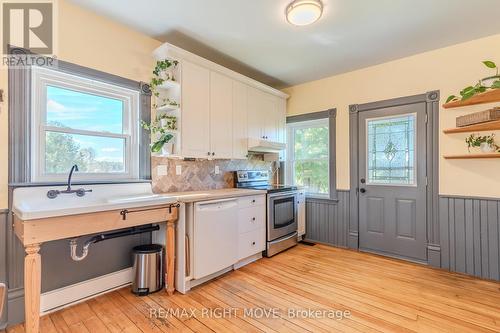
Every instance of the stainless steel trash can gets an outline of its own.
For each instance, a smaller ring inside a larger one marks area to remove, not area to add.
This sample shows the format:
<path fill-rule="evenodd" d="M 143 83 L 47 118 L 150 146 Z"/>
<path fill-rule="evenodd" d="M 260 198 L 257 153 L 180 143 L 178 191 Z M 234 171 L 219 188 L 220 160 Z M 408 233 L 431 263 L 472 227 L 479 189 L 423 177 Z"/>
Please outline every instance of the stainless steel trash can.
<path fill-rule="evenodd" d="M 132 285 L 132 292 L 140 296 L 144 296 L 162 289 L 164 282 L 164 273 L 163 246 L 156 244 L 150 244 L 146 245 L 141 245 L 133 248 L 133 267 L 134 279 Z"/>

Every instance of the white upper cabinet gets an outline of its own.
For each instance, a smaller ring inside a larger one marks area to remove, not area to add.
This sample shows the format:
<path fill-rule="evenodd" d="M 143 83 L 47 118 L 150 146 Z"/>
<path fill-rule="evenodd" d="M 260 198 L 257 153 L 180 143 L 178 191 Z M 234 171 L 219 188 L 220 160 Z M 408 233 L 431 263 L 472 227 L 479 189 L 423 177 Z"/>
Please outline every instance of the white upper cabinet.
<path fill-rule="evenodd" d="M 217 158 L 225 158 L 229 159 L 233 157 L 233 80 L 216 72 L 210 72 L 210 144 L 212 157 Z"/>
<path fill-rule="evenodd" d="M 277 101 L 277 106 L 278 106 L 276 115 L 277 117 L 278 138 L 278 142 L 285 143 L 286 143 L 286 100 L 282 98 L 276 97 Z"/>
<path fill-rule="evenodd" d="M 233 159 L 246 159 L 248 155 L 248 123 L 247 119 L 248 113 L 248 91 L 250 88 L 246 85 L 240 82 L 233 80 L 233 125 L 232 129 L 233 133 Z"/>
<path fill-rule="evenodd" d="M 165 43 L 154 52 L 156 59 L 175 59 L 179 61 L 181 73 L 181 105 L 179 109 L 180 134 L 176 143 L 176 151 L 181 157 L 237 159 L 245 159 L 248 155 L 248 139 L 257 139 L 285 143 L 284 131 L 285 121 L 285 109 L 287 95 L 279 91 L 172 45 Z"/>
<path fill-rule="evenodd" d="M 248 136 L 251 138 L 285 143 L 284 139 L 286 103 L 284 99 L 254 88 L 249 88 L 248 101 Z"/>
<path fill-rule="evenodd" d="M 182 116 L 181 129 L 182 133 L 181 148 L 182 156 L 187 157 L 208 157 L 210 149 L 210 70 L 187 61 L 182 61 L 182 101 L 181 105 L 182 109 Z"/>
<path fill-rule="evenodd" d="M 248 103 L 247 101 L 248 108 L 248 137 L 254 139 L 264 139 L 264 129 L 265 125 L 264 120 L 265 115 L 263 111 L 263 97 L 264 93 L 253 87 L 248 87 Z"/>

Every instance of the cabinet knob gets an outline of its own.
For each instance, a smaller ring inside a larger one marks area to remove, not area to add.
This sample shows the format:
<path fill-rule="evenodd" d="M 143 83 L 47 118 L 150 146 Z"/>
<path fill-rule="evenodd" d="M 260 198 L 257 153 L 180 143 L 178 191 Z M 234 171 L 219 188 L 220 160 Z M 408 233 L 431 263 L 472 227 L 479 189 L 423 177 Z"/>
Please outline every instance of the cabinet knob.
<path fill-rule="evenodd" d="M 257 219 L 254 217 L 253 216 L 252 221 L 255 221 Z"/>
<path fill-rule="evenodd" d="M 252 203 L 255 203 L 257 201 L 254 199 L 253 198 Z"/>
<path fill-rule="evenodd" d="M 212 154 L 209 152 L 206 154 L 209 156 Z"/>
<path fill-rule="evenodd" d="M 212 152 L 212 156 L 216 155 L 215 154 L 215 152 Z"/>
<path fill-rule="evenodd" d="M 252 243 L 253 247 L 256 243 L 254 240 Z"/>

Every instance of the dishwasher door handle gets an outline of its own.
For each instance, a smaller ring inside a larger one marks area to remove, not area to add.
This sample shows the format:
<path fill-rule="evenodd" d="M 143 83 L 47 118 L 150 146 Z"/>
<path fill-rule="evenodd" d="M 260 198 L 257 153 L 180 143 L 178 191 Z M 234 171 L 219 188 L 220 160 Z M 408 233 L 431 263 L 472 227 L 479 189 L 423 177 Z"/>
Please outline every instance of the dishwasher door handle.
<path fill-rule="evenodd" d="M 236 200 L 232 198 L 230 199 L 217 200 L 202 202 L 200 202 L 196 204 L 196 209 L 197 211 L 208 210 L 216 210 L 229 208 L 237 206 L 237 200 Z"/>

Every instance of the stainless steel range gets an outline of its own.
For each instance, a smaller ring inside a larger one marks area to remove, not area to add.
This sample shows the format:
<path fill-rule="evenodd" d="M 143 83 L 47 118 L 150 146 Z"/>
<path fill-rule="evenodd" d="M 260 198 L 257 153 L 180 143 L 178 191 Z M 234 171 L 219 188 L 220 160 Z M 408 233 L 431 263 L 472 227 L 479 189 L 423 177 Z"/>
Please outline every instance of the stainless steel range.
<path fill-rule="evenodd" d="M 274 185 L 270 183 L 269 171 L 255 171 L 235 171 L 236 187 L 250 189 L 263 190 L 267 190 L 267 237 L 266 256 L 270 257 L 297 244 L 297 229 L 298 225 L 297 220 L 297 198 L 298 192 L 296 186 Z"/>

